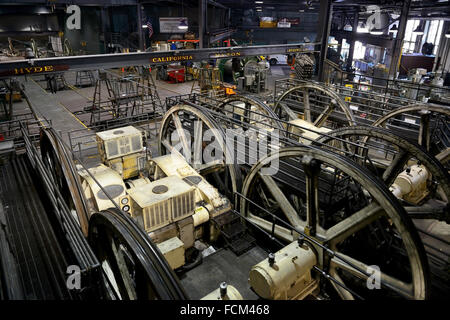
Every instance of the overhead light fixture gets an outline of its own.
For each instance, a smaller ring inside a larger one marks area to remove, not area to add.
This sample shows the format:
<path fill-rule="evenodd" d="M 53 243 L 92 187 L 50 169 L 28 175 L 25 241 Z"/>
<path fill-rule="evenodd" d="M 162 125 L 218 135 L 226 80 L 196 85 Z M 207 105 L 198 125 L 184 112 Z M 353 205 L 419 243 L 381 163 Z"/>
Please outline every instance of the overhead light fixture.
<path fill-rule="evenodd" d="M 183 30 L 187 30 L 188 28 L 188 26 L 185 20 L 183 20 L 185 19 L 181 20 L 180 25 L 179 23 L 178 29 Z"/>
<path fill-rule="evenodd" d="M 148 28 L 148 25 L 144 24 L 146 25 L 142 25 L 142 28 Z"/>
<path fill-rule="evenodd" d="M 412 32 L 418 35 L 423 35 L 424 33 L 424 28 L 421 22 L 420 22 L 416 29 Z"/>
<path fill-rule="evenodd" d="M 389 33 L 393 33 L 398 32 L 398 28 L 397 25 L 394 24 L 389 31 Z"/>
<path fill-rule="evenodd" d="M 375 35 L 381 35 L 383 34 L 383 30 L 379 28 L 374 28 L 370 30 L 370 34 Z"/>
<path fill-rule="evenodd" d="M 448 30 L 447 31 L 445 35 L 446 38 L 450 38 L 450 29 Z"/>
<path fill-rule="evenodd" d="M 262 9 L 258 9 L 255 11 L 259 12 L 262 12 Z"/>
<path fill-rule="evenodd" d="M 255 1 L 255 4 L 263 4 L 263 1 Z"/>

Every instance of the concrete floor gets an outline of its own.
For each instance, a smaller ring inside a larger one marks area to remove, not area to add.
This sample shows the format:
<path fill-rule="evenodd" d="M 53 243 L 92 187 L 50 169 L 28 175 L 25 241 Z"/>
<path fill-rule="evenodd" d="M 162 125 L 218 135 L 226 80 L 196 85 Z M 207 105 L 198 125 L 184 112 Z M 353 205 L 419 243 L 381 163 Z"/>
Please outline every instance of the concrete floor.
<path fill-rule="evenodd" d="M 181 282 L 190 298 L 195 300 L 200 299 L 219 287 L 220 283 L 225 281 L 229 285 L 234 286 L 241 294 L 244 299 L 249 300 L 254 300 L 259 298 L 250 288 L 248 281 L 249 273 L 252 266 L 267 258 L 268 253 L 258 247 L 254 247 L 240 256 L 236 256 L 232 251 L 225 249 L 220 250 L 204 258 L 202 264 L 187 272 L 180 277 Z"/>

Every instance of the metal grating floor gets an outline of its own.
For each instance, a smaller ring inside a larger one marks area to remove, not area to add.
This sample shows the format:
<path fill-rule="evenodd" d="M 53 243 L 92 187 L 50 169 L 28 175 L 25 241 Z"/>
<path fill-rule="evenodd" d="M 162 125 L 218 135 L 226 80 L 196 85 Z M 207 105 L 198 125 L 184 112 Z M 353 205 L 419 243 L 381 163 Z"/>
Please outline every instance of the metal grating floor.
<path fill-rule="evenodd" d="M 66 265 L 64 256 L 53 232 L 44 207 L 37 190 L 35 179 L 25 156 L 20 156 L 10 162 L 0 166 L 0 220 L 1 224 L 0 237 L 1 242 L 0 249 L 0 269 L 3 276 L 1 282 L 4 288 L 4 294 L 6 299 L 42 300 L 69 299 L 70 295 L 65 285 L 65 275 Z"/>

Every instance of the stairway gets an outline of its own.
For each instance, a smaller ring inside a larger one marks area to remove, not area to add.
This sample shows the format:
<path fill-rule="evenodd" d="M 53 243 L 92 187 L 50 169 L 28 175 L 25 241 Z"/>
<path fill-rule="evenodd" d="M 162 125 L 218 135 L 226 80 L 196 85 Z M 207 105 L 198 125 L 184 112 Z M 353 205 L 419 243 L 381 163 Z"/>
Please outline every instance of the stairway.
<path fill-rule="evenodd" d="M 229 211 L 212 219 L 213 223 L 219 228 L 228 247 L 238 256 L 242 254 L 247 251 L 254 246 L 255 240 L 252 236 L 247 233 L 247 229 L 242 223 L 240 217 L 233 212 Z"/>

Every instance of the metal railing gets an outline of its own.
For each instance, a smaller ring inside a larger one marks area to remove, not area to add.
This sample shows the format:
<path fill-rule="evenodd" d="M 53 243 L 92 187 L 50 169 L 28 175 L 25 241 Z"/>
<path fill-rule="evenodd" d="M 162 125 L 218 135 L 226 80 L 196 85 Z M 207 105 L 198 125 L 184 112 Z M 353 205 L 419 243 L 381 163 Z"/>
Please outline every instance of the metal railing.
<path fill-rule="evenodd" d="M 82 232 L 78 221 L 75 219 L 66 203 L 66 199 L 64 198 L 52 173 L 44 164 L 35 142 L 31 139 L 29 129 L 33 123 L 20 122 L 20 128 L 29 160 L 32 166 L 41 178 L 47 195 L 52 206 L 53 212 L 59 224 L 59 228 L 62 230 L 70 250 L 64 250 L 72 255 L 69 258 L 69 263 L 80 267 L 81 281 L 83 288 L 76 292 L 79 298 L 93 297 L 98 296 L 99 283 L 101 267 Z M 39 126 L 41 130 L 49 125 L 38 122 L 33 124 Z"/>
<path fill-rule="evenodd" d="M 436 86 L 432 84 L 420 83 L 412 83 L 411 81 L 398 79 L 390 79 L 345 71 L 339 68 L 339 66 L 327 60 L 325 61 L 326 69 L 326 73 L 327 77 L 325 81 L 327 83 L 342 86 L 351 85 L 359 89 L 362 88 L 385 95 L 393 96 L 406 97 L 412 100 L 418 101 L 422 101 L 423 97 L 428 97 L 438 101 L 440 100 L 439 96 L 450 96 L 450 87 L 446 87 Z"/>

